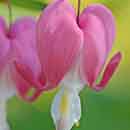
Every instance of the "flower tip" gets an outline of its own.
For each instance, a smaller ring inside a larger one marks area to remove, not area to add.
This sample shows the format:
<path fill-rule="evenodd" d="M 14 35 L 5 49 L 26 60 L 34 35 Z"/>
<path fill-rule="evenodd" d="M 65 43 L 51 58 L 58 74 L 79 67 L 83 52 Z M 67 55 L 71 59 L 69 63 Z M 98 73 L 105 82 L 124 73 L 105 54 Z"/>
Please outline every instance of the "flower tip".
<path fill-rule="evenodd" d="M 112 77 L 119 65 L 122 58 L 122 56 L 121 52 L 117 52 L 111 59 L 107 65 L 104 72 L 103 76 L 100 82 L 98 83 L 100 84 L 96 84 L 95 82 L 91 84 L 90 82 L 90 88 L 92 88 L 97 92 L 98 92 L 104 89 Z"/>
<path fill-rule="evenodd" d="M 116 58 L 118 62 L 119 61 L 122 59 L 122 53 L 120 52 L 116 52 L 118 53 L 114 56 L 118 58 Z"/>
<path fill-rule="evenodd" d="M 75 124 L 76 127 L 79 127 L 80 126 L 80 122 L 78 120 Z"/>

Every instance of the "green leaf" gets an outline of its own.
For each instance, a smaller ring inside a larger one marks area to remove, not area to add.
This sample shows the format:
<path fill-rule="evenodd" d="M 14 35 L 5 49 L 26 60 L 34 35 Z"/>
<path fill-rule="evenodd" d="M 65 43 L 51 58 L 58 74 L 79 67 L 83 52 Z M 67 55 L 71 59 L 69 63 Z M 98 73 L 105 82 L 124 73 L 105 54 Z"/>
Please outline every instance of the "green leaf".
<path fill-rule="evenodd" d="M 11 0 L 12 4 L 15 5 L 19 6 L 23 8 L 31 9 L 40 11 L 41 10 L 43 9 L 48 5 L 44 2 L 42 2 L 34 0 Z"/>

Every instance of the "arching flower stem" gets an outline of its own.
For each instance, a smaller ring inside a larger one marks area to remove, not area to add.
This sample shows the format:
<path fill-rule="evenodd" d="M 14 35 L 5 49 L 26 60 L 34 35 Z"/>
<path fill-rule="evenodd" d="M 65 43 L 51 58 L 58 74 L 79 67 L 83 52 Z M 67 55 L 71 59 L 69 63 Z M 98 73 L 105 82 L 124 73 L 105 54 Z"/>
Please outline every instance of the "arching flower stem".
<path fill-rule="evenodd" d="M 13 20 L 12 13 L 12 9 L 11 0 L 6 0 L 6 3 L 8 7 L 9 13 L 9 28 L 11 25 Z"/>
<path fill-rule="evenodd" d="M 78 4 L 77 11 L 77 23 L 79 26 L 79 20 L 80 10 L 81 0 L 78 0 Z"/>

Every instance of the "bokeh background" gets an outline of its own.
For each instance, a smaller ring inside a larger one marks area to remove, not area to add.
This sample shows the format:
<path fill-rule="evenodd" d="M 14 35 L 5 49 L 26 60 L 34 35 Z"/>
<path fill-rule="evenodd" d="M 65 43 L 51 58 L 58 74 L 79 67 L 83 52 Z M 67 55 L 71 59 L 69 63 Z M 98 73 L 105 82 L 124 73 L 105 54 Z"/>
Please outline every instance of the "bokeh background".
<path fill-rule="evenodd" d="M 80 126 L 78 128 L 74 127 L 73 130 L 87 130 L 85 129 L 92 130 L 130 130 L 130 0 L 82 0 L 82 8 L 85 8 L 89 4 L 98 2 L 104 4 L 111 9 L 115 17 L 116 21 L 117 32 L 116 39 L 112 52 L 110 56 L 119 50 L 123 53 L 123 57 L 122 61 L 118 70 L 113 77 L 109 84 L 105 90 L 99 93 L 94 92 L 90 89 L 86 89 L 81 93 L 82 109 L 82 117 L 80 122 Z M 17 97 L 14 97 L 8 101 L 8 121 L 11 126 L 11 130 L 55 130 L 51 117 L 50 112 L 50 108 L 52 100 L 57 90 L 56 90 L 43 94 L 35 103 L 31 104 L 26 103 L 22 101 Z M 21 16 L 26 16 L 31 15 L 37 18 L 42 10 L 43 7 L 47 4 L 49 0 L 12 0 L 13 16 L 13 20 Z M 0 15 L 4 17 L 8 20 L 8 10 L 6 6 L 3 2 L 5 0 L 0 0 Z M 77 0 L 71 0 L 75 7 L 76 7 Z"/>

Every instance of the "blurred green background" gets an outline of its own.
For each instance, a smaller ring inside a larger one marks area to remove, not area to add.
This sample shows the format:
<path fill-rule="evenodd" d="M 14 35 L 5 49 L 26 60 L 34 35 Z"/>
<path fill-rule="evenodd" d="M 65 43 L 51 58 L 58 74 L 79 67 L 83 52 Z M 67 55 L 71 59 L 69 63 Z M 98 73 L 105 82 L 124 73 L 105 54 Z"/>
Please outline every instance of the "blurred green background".
<path fill-rule="evenodd" d="M 78 128 L 74 127 L 73 130 L 86 130 L 84 129 L 93 130 L 130 130 L 130 0 L 82 0 L 82 8 L 86 7 L 87 4 L 98 2 L 104 4 L 112 10 L 114 15 L 116 19 L 117 34 L 115 43 L 112 52 L 110 56 L 115 52 L 119 50 L 123 53 L 123 59 L 118 70 L 105 90 L 99 93 L 94 92 L 89 89 L 85 89 L 81 94 L 82 108 L 82 118 L 80 122 L 80 127 Z M 43 94 L 36 102 L 31 105 L 22 101 L 18 98 L 14 97 L 9 101 L 8 106 L 8 119 L 11 126 L 11 130 L 55 130 L 51 117 L 50 112 L 50 108 L 52 100 L 56 92 L 56 90 Z M 44 5 L 48 3 L 48 0 L 12 0 L 13 13 L 13 17 L 14 21 L 17 17 L 23 16 L 30 15 L 38 17 Z M 0 0 L 0 15 L 4 16 L 8 21 L 8 11 L 6 6 L 2 2 L 2 0 Z M 71 0 L 74 5 L 76 5 L 77 0 Z"/>

